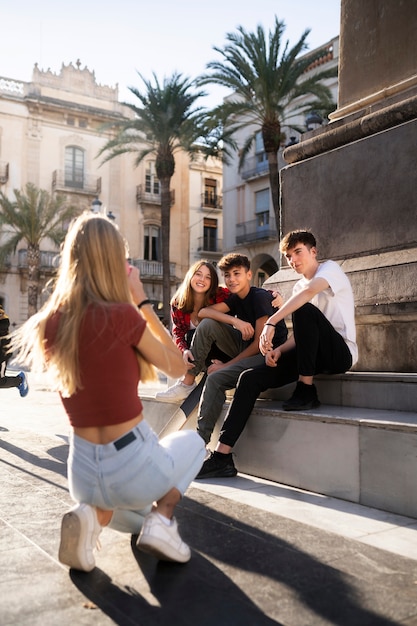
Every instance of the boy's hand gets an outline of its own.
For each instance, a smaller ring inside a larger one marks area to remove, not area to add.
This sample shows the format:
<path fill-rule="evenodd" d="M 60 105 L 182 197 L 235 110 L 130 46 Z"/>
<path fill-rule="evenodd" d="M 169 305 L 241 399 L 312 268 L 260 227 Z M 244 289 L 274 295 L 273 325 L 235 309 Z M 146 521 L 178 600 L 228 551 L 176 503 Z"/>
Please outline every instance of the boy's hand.
<path fill-rule="evenodd" d="M 207 369 L 207 374 L 210 374 L 215 372 L 223 368 L 226 364 L 219 360 L 215 359 L 213 359 L 211 363 L 212 363 Z"/>
<path fill-rule="evenodd" d="M 254 335 L 255 331 L 253 327 L 249 322 L 243 321 L 238 318 L 235 318 L 233 325 L 242 335 L 242 339 L 246 341 L 247 340 L 251 339 Z"/>
<path fill-rule="evenodd" d="M 279 359 L 282 353 L 281 352 L 278 346 L 277 348 L 268 351 L 265 355 L 265 364 L 270 367 L 276 367 Z"/>

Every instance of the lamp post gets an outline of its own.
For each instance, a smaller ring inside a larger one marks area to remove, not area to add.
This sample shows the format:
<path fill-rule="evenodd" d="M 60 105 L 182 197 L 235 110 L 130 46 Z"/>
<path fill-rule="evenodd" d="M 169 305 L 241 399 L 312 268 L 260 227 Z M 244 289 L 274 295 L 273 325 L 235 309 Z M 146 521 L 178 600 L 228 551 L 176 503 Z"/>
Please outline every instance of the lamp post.
<path fill-rule="evenodd" d="M 93 213 L 100 213 L 101 211 L 102 202 L 100 201 L 98 197 L 97 197 L 92 201 L 91 208 L 91 209 Z"/>
<path fill-rule="evenodd" d="M 315 111 L 311 111 L 305 120 L 306 130 L 310 131 L 314 130 L 319 127 L 322 126 L 324 120 L 323 119 L 320 115 L 320 114 Z"/>

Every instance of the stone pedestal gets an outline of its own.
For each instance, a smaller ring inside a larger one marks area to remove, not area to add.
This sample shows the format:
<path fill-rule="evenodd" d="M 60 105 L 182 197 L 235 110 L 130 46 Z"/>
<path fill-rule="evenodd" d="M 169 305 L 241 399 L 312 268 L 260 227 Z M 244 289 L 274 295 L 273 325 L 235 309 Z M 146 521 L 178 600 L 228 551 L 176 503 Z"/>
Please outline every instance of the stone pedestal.
<path fill-rule="evenodd" d="M 320 259 L 331 258 L 340 262 L 351 280 L 355 295 L 359 350 L 360 358 L 355 370 L 370 371 L 417 372 L 417 59 L 414 53 L 414 40 L 417 29 L 417 4 L 412 0 L 342 0 L 338 108 L 332 115 L 328 126 L 304 135 L 300 143 L 285 150 L 284 157 L 289 165 L 281 170 L 283 234 L 295 228 L 309 228 L 316 234 Z M 297 275 L 287 269 L 282 269 L 267 281 L 267 287 L 280 283 L 288 293 Z"/>

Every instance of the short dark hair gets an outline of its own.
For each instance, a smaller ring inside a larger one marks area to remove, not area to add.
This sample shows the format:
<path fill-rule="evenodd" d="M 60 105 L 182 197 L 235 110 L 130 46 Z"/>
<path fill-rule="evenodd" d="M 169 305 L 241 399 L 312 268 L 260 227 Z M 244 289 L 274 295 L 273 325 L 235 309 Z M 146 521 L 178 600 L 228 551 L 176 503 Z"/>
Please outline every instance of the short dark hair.
<path fill-rule="evenodd" d="M 249 258 L 245 255 L 240 254 L 236 253 L 229 253 L 221 258 L 218 264 L 218 268 L 223 272 L 227 271 L 234 267 L 245 267 L 248 272 L 250 269 L 250 262 Z"/>
<path fill-rule="evenodd" d="M 316 240 L 314 236 L 311 231 L 299 229 L 291 231 L 284 236 L 281 240 L 280 245 L 280 250 L 283 255 L 290 249 L 294 248 L 298 244 L 304 244 L 309 248 L 316 247 Z"/>

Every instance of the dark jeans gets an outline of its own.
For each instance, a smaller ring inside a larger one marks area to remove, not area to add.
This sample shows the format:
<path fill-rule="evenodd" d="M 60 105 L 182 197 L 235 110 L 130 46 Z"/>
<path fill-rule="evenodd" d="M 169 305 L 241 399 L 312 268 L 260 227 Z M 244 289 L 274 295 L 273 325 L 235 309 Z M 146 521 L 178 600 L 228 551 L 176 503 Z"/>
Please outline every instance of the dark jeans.
<path fill-rule="evenodd" d="M 220 435 L 219 441 L 224 444 L 233 447 L 241 434 L 249 418 L 259 394 L 267 389 L 281 387 L 296 381 L 300 375 L 311 376 L 321 373 L 334 374 L 346 372 L 352 366 L 352 356 L 343 338 L 333 327 L 317 307 L 308 303 L 293 313 L 293 329 L 296 347 L 281 356 L 275 368 L 264 365 L 246 370 L 240 375 L 233 398 L 228 410 Z"/>

